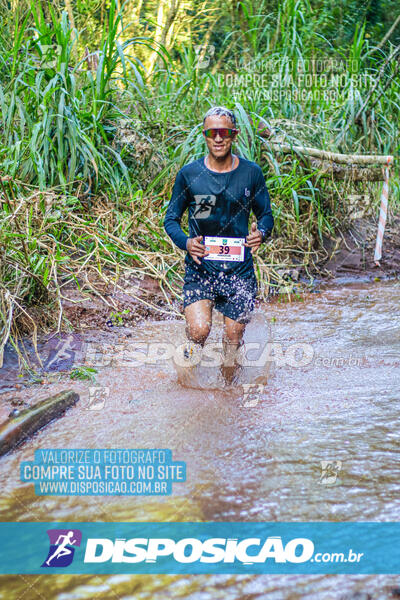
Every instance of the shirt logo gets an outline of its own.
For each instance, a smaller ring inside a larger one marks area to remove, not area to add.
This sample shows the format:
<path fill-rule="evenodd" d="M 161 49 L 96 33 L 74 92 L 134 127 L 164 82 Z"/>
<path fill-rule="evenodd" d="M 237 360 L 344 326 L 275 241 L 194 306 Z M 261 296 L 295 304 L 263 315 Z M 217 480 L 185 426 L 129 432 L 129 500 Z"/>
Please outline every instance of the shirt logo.
<path fill-rule="evenodd" d="M 200 219 L 206 218 L 210 216 L 212 209 L 216 203 L 216 195 L 193 195 L 196 203 L 196 207 L 193 214 L 193 218 Z"/>
<path fill-rule="evenodd" d="M 250 195 L 250 190 L 246 187 L 244 192 L 246 197 L 249 197 Z"/>

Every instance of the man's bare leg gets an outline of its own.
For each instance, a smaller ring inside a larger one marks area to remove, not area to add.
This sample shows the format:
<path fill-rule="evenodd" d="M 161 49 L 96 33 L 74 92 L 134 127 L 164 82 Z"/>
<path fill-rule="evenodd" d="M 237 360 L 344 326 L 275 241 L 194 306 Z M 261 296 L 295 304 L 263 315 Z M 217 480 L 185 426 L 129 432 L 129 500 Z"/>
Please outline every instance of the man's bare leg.
<path fill-rule="evenodd" d="M 184 311 L 186 320 L 186 335 L 189 340 L 202 346 L 204 346 L 206 340 L 210 332 L 212 323 L 212 312 L 213 304 L 212 300 L 204 299 L 195 302 L 187 306 Z"/>
<path fill-rule="evenodd" d="M 246 325 L 233 320 L 224 315 L 223 347 L 224 360 L 221 369 L 222 374 L 225 380 L 228 384 L 232 383 L 237 367 L 235 360 L 238 348 L 241 344 Z"/>
<path fill-rule="evenodd" d="M 203 299 L 195 302 L 187 306 L 184 312 L 186 320 L 186 330 L 187 342 L 184 347 L 183 354 L 183 364 L 181 357 L 178 362 L 175 361 L 175 366 L 178 376 L 178 381 L 183 385 L 189 387 L 196 387 L 195 368 L 197 364 L 196 359 L 199 355 L 211 330 L 213 301 L 207 299 Z"/>

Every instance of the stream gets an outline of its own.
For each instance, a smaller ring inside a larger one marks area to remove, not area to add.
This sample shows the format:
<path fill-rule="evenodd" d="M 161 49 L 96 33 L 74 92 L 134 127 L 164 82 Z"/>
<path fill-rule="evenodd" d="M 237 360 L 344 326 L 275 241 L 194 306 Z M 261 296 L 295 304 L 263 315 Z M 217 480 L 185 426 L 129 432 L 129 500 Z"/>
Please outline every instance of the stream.
<path fill-rule="evenodd" d="M 85 361 L 97 369 L 96 382 L 72 381 L 63 376 L 46 389 L 39 386 L 26 387 L 19 392 L 21 398 L 43 397 L 69 387 L 80 394 L 81 400 L 61 418 L 49 424 L 18 449 L 0 458 L 0 519 L 6 521 L 171 521 L 398 521 L 400 517 L 400 281 L 322 285 L 320 294 L 308 294 L 301 301 L 264 304 L 256 310 L 246 332 L 246 341 L 255 344 L 268 338 L 275 351 L 267 366 L 244 367 L 237 388 L 219 389 L 217 368 L 199 365 L 199 378 L 190 389 L 180 386 L 171 358 L 150 364 L 132 360 L 129 350 L 137 342 L 166 344 L 183 340 L 184 320 L 147 321 L 132 329 L 120 327 L 111 332 L 90 332 L 69 336 L 61 354 L 47 352 L 47 363 L 55 373 L 69 357 L 76 365 Z M 1 598 L 14 599 L 78 600 L 82 599 L 189 600 L 295 600 L 299 599 L 376 600 L 393 598 L 394 588 L 400 593 L 400 575 L 111 575 L 64 575 L 49 577 L 45 575 L 1 576 Z M 33 486 L 19 481 L 19 462 L 32 459 L 37 448 L 170 448 L 174 459 L 186 462 L 187 478 L 185 483 L 174 483 L 172 496 L 139 497 L 91 496 L 35 496 Z M 210 341 L 218 342 L 221 337 L 222 316 L 215 312 Z M 9 356 L 3 370 L 4 392 L 13 388 L 7 376 L 15 366 Z M 89 387 L 100 387 L 102 408 L 93 410 Z M 248 386 L 258 380 L 255 392 Z"/>

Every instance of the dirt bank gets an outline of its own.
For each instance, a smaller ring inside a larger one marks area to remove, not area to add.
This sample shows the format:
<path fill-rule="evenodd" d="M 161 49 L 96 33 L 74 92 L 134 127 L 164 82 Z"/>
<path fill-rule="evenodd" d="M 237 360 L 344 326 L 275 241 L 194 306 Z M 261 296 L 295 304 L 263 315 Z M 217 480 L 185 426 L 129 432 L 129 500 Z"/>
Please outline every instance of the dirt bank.
<path fill-rule="evenodd" d="M 164 319 L 174 315 L 174 311 L 178 310 L 170 293 L 163 294 L 158 281 L 146 275 L 141 279 L 131 276 L 121 277 L 118 281 L 118 287 L 98 281 L 93 281 L 93 287 L 97 292 L 87 289 L 83 291 L 72 285 L 62 291 L 64 297 L 62 304 L 64 316 L 76 331 L 92 328 L 111 330 L 123 325 L 128 326 L 133 326 L 144 319 L 148 318 L 157 319 Z M 167 303 L 166 296 L 171 303 Z"/>
<path fill-rule="evenodd" d="M 384 279 L 398 275 L 400 271 L 400 215 L 392 218 L 391 224 L 386 226 L 383 244 L 382 258 L 378 267 L 375 263 L 374 258 L 375 245 L 377 230 L 377 225 L 369 220 L 363 219 L 358 219 L 354 221 L 351 229 L 336 240 L 325 239 L 325 247 L 330 256 L 327 260 L 320 263 L 326 277 L 331 278 L 341 277 L 350 275 L 367 279 L 373 279 L 377 277 Z"/>
<path fill-rule="evenodd" d="M 95 328 L 106 330 L 116 329 L 120 326 L 132 326 L 147 318 L 159 320 L 173 318 L 182 313 L 183 303 L 172 296 L 168 289 L 161 290 L 159 282 L 146 275 L 142 280 L 131 276 L 127 279 L 121 278 L 118 283 L 122 290 L 110 285 L 95 286 L 99 293 L 81 292 L 75 287 L 64 290 L 63 313 L 76 331 Z M 353 220 L 351 229 L 335 239 L 324 238 L 325 258 L 314 257 L 319 270 L 308 270 L 315 279 L 314 290 L 322 282 L 336 279 L 339 286 L 342 278 L 369 280 L 390 278 L 400 274 L 400 216 L 393 218 L 386 228 L 383 247 L 383 256 L 378 267 L 374 261 L 374 252 L 376 236 L 376 223 L 366 219 Z M 296 291 L 306 290 L 310 279 L 305 270 L 301 268 L 297 272 L 288 270 L 288 278 L 297 281 Z M 135 295 L 130 294 L 133 286 Z"/>
<path fill-rule="evenodd" d="M 96 342 L 97 337 L 106 334 L 110 344 L 119 343 L 121 339 L 129 339 L 134 333 L 136 325 L 149 319 L 156 321 L 181 319 L 183 311 L 182 301 L 176 298 L 165 285 L 162 290 L 158 281 L 146 275 L 137 277 L 129 274 L 111 285 L 88 274 L 78 285 L 74 284 L 62 289 L 62 306 L 65 319 L 61 332 L 55 334 L 54 329 L 41 334 L 38 345 L 39 354 L 48 357 L 44 364 L 31 364 L 39 375 L 23 375 L 21 366 L 10 343 L 6 347 L 4 366 L 0 371 L 0 393 L 12 392 L 6 399 L 15 403 L 7 404 L 7 412 L 23 407 L 15 396 L 15 391 L 28 385 L 50 385 L 52 376 L 47 375 L 52 371 L 69 373 L 75 359 L 75 365 L 85 339 Z M 392 217 L 386 229 L 380 266 L 375 266 L 374 251 L 376 235 L 376 223 L 369 219 L 355 219 L 350 230 L 336 239 L 325 238 L 325 257 L 313 256 L 318 270 L 306 272 L 303 268 L 283 270 L 285 274 L 281 282 L 282 287 L 274 287 L 274 295 L 268 296 L 271 303 L 282 300 L 295 301 L 299 293 L 304 300 L 308 292 L 318 292 L 321 285 L 339 286 L 348 281 L 378 281 L 400 276 L 400 216 Z M 44 324 L 50 312 L 48 305 L 34 308 L 36 322 Z M 27 332 L 24 345 L 27 356 L 34 357 L 32 342 Z M 61 360 L 55 358 L 64 343 Z M 113 274 L 109 273 L 109 281 L 114 280 Z M 293 296 L 288 295 L 288 289 L 294 292 Z M 310 275 L 314 278 L 310 286 Z"/>

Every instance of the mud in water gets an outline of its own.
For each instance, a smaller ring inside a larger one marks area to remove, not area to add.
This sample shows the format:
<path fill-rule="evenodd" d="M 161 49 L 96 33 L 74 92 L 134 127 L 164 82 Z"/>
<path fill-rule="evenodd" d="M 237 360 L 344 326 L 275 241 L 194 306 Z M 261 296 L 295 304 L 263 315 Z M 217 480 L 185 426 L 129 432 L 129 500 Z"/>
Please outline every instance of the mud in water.
<path fill-rule="evenodd" d="M 177 380 L 183 387 L 188 388 L 230 393 L 234 397 L 239 397 L 249 391 L 255 392 L 258 388 L 250 390 L 250 386 L 266 385 L 273 368 L 266 345 L 272 342 L 271 329 L 268 318 L 263 310 L 255 310 L 250 323 L 246 327 L 243 338 L 243 346 L 236 351 L 228 351 L 228 355 L 224 355 L 221 339 L 221 327 L 214 327 L 203 348 L 199 344 L 191 346 L 194 352 L 189 361 L 184 359 L 183 353 L 186 338 L 184 324 L 176 326 L 176 331 L 174 337 L 177 348 L 171 361 L 177 374 Z M 224 377 L 221 368 L 224 361 L 226 365 L 236 367 L 232 380 L 228 382 Z"/>
<path fill-rule="evenodd" d="M 72 338 L 57 359 L 57 347 L 50 351 L 43 345 L 43 362 L 53 360 L 49 370 L 56 382 L 42 385 L 22 384 L 18 390 L 10 377 L 4 403 L 37 400 L 66 387 L 66 377 L 57 371 L 67 363 L 97 365 L 96 383 L 67 381 L 81 396 L 80 402 L 18 449 L 1 459 L 1 520 L 16 521 L 90 521 L 396 521 L 400 519 L 400 318 L 400 283 L 396 282 L 327 286 L 318 294 L 311 294 L 301 302 L 265 305 L 256 312 L 246 334 L 250 343 L 268 337 L 273 365 L 266 381 L 253 391 L 245 387 L 253 382 L 256 374 L 244 371 L 240 385 L 234 390 L 217 388 L 218 368 L 201 366 L 199 389 L 180 387 L 171 358 L 155 360 L 154 364 L 140 362 L 134 344 L 152 343 L 167 344 L 181 341 L 183 320 L 144 323 L 132 329 L 122 328 L 109 334 L 94 332 Z M 8 600 L 22 597 L 64 600 L 77 599 L 149 599 L 183 598 L 193 600 L 238 599 L 392 599 L 391 590 L 399 587 L 399 576 L 327 576 L 199 576 L 67 576 L 48 577 L 44 576 L 2 577 L 2 588 Z M 33 487 L 19 482 L 19 461 L 32 459 L 36 448 L 86 448 L 171 448 L 175 459 L 187 462 L 187 482 L 173 485 L 173 496 L 164 498 L 84 497 L 35 497 Z M 210 341 L 220 339 L 222 320 L 215 312 Z M 104 394 L 96 399 L 100 408 L 93 411 L 92 387 L 102 388 Z M 12 355 L 3 374 L 11 372 Z"/>

